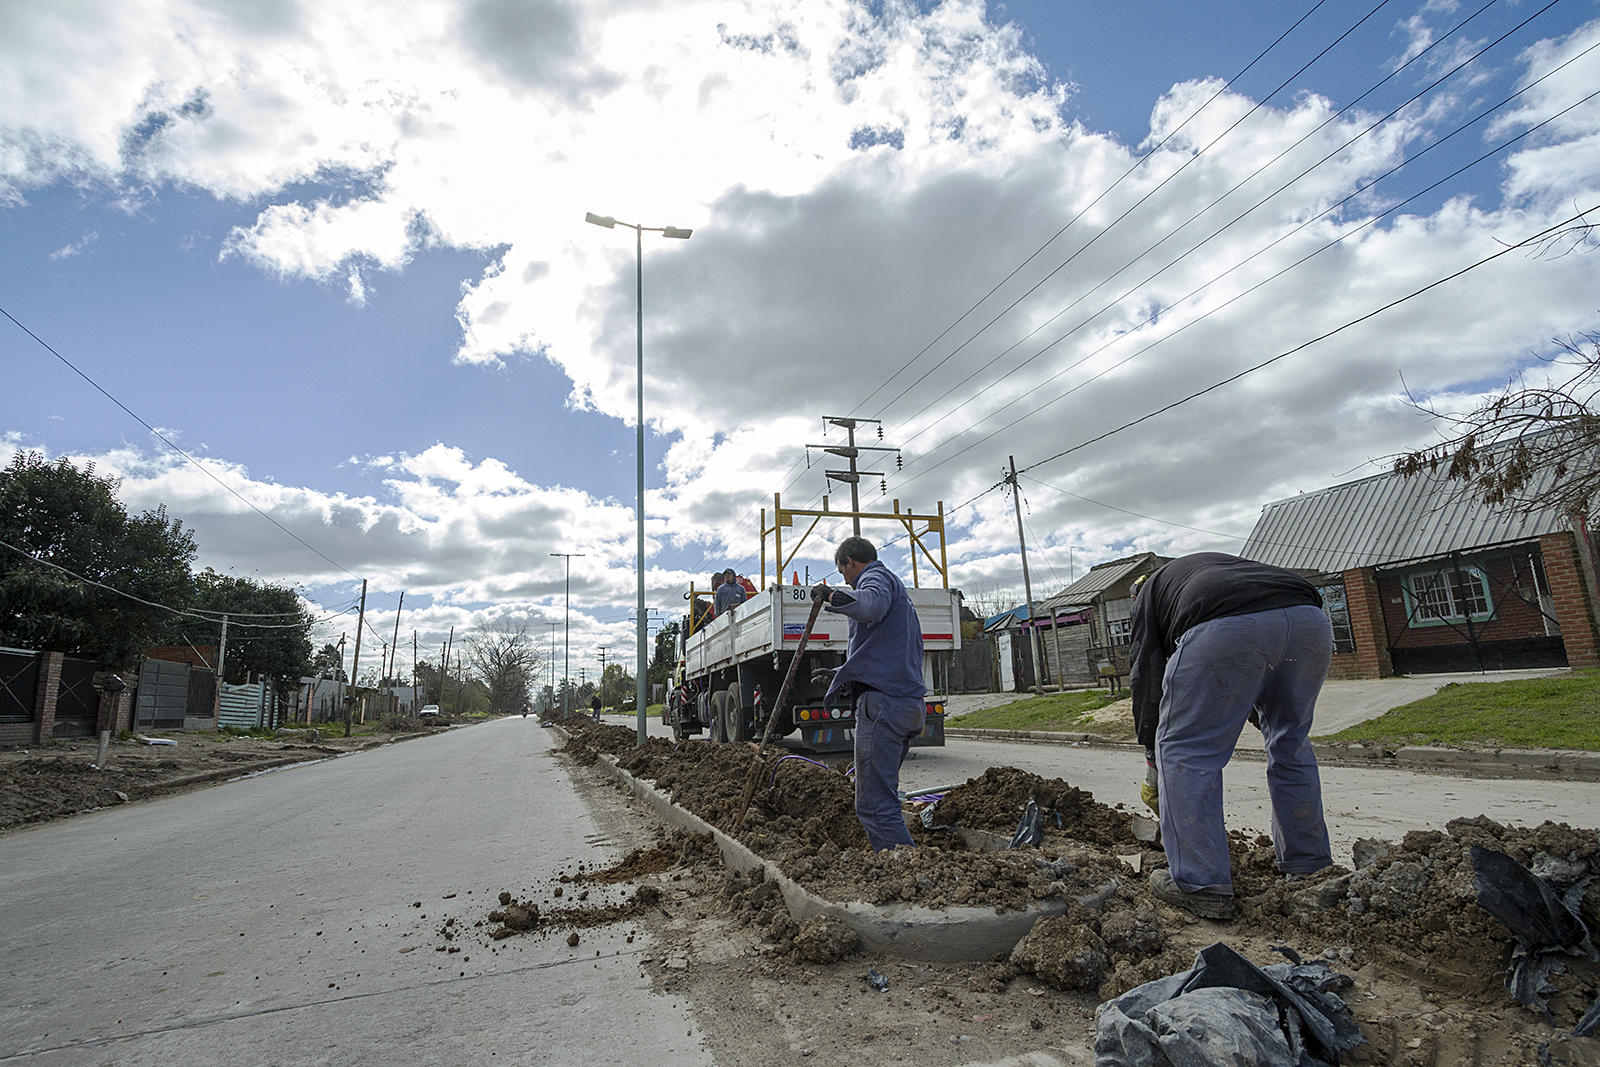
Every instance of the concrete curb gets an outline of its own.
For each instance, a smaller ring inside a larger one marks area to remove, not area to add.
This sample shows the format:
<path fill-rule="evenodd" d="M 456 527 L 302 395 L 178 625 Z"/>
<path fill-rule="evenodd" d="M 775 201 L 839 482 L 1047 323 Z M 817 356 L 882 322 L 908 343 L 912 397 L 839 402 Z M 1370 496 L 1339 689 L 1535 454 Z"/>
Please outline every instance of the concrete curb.
<path fill-rule="evenodd" d="M 1460 749 L 1437 746 L 1409 746 L 1391 750 L 1375 744 L 1342 744 L 1312 743 L 1318 762 L 1344 766 L 1372 766 L 1387 769 L 1430 770 L 1508 778 L 1600 781 L 1600 752 L 1548 749 Z M 946 726 L 946 738 L 1074 747 L 1090 747 L 1142 751 L 1139 744 L 1089 733 L 954 728 Z M 1266 755 L 1262 749 L 1240 748 L 1234 752 L 1235 758 L 1264 761 Z"/>
<path fill-rule="evenodd" d="M 776 865 L 682 807 L 650 785 L 616 765 L 615 757 L 603 756 L 594 765 L 641 800 L 668 824 L 695 833 L 711 833 L 728 866 L 741 870 L 762 867 L 766 879 L 776 882 L 794 919 L 799 922 L 820 914 L 845 923 L 859 934 L 865 948 L 887 955 L 933 962 L 955 963 L 987 961 L 996 951 L 1009 953 L 1039 918 L 1064 914 L 1068 906 L 1064 900 L 1031 905 L 1024 911 L 1000 914 L 989 908 L 959 907 L 941 910 L 905 905 L 880 906 L 861 902 L 833 902 L 816 895 L 780 872 Z M 550 727 L 559 736 L 568 736 L 559 726 Z"/>

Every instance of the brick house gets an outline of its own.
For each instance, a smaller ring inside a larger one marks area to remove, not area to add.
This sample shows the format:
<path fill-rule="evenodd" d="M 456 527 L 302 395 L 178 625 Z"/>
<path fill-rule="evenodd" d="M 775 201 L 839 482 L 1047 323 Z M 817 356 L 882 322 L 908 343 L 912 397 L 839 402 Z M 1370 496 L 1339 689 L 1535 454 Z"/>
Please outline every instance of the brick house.
<path fill-rule="evenodd" d="M 1267 504 L 1240 555 L 1303 573 L 1319 587 L 1334 625 L 1335 652 L 1329 678 L 1374 678 L 1395 675 L 1563 666 L 1600 667 L 1600 639 L 1597 635 L 1594 548 L 1585 520 L 1546 512 L 1525 516 L 1487 507 L 1439 474 L 1405 478 L 1387 473 Z"/>

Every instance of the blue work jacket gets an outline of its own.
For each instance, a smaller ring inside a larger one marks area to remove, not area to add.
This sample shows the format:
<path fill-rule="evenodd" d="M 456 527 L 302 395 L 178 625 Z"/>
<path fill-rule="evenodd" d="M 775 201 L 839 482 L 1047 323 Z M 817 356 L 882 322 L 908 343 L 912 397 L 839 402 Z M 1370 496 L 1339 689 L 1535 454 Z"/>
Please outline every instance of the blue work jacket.
<path fill-rule="evenodd" d="M 860 573 L 853 590 L 854 602 L 840 607 L 828 604 L 824 609 L 850 618 L 847 662 L 837 671 L 827 694 L 830 701 L 845 683 L 854 682 L 895 697 L 925 697 L 926 689 L 922 677 L 923 645 L 919 621 L 902 581 L 877 560 Z"/>

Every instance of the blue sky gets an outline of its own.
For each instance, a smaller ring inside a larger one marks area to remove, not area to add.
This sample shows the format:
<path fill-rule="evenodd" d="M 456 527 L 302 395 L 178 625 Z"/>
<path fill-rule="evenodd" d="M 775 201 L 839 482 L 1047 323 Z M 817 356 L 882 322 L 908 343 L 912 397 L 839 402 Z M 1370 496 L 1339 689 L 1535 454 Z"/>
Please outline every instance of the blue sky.
<path fill-rule="evenodd" d="M 1593 200 L 1598 109 L 1592 104 L 1235 305 L 1217 304 L 1302 254 L 1332 223 L 1263 247 L 1596 39 L 1594 0 L 1490 4 L 1460 31 L 1298 151 L 1308 164 L 1469 54 L 1536 16 L 1449 82 L 1166 274 L 1138 286 L 1024 368 L 1006 348 L 1074 298 L 1087 310 L 1208 232 L 1208 215 L 1152 254 L 1145 247 L 1323 121 L 1424 46 L 1485 5 L 1388 3 L 1213 148 L 1205 145 L 1375 6 L 1325 2 L 1147 164 L 942 342 L 940 332 L 1135 161 L 1156 117 L 1166 133 L 1312 6 L 1256 3 L 734 4 L 565 5 L 558 0 L 428 3 L 378 29 L 366 4 L 303 8 L 286 0 L 199 0 L 169 9 L 0 13 L 0 56 L 15 74 L 0 128 L 0 304 L 135 411 L 207 461 L 244 495 L 384 593 L 406 589 L 424 640 L 499 613 L 540 624 L 561 606 L 560 549 L 589 552 L 573 580 L 583 648 L 625 642 L 632 587 L 632 254 L 630 234 L 582 226 L 584 210 L 697 228 L 690 242 L 646 242 L 652 604 L 673 608 L 685 580 L 727 560 L 755 570 L 754 512 L 780 487 L 796 503 L 824 489 L 795 446 L 818 439 L 820 416 L 851 409 L 931 340 L 935 347 L 859 413 L 883 415 L 889 443 L 912 442 L 890 492 L 921 508 L 966 501 L 994 482 L 1006 454 L 1033 459 L 1408 291 Z M 1595 326 L 1595 256 L 1521 257 L 1115 445 L 1035 473 L 1045 483 L 1173 522 L 1244 535 L 1262 502 L 1374 470 L 1369 461 L 1428 439 L 1429 425 L 1404 403 L 1399 376 L 1442 402 L 1467 399 L 1548 350 L 1550 336 Z M 25 335 L 4 324 L 0 445 L 96 459 L 138 507 L 165 502 L 199 531 L 203 563 L 305 585 L 320 602 L 347 601 L 351 582 L 194 473 Z M 1139 549 L 1237 548 L 1237 543 L 1095 507 L 1035 486 L 1026 494 L 1041 553 L 1036 576 Z M 1346 224 L 1385 208 L 1600 85 L 1595 52 L 1525 96 L 1503 125 L 1474 127 L 1341 211 Z M 1002 594 L 1020 585 L 1008 500 L 992 492 L 966 508 L 951 539 L 960 586 Z M 958 451 L 988 432 L 1114 355 L 1105 345 L 1148 335 L 1162 345 L 986 443 Z M 933 363 L 1092 236 L 1077 260 L 936 369 Z M 1262 256 L 1198 296 L 1185 294 L 1254 253 Z M 1248 204 L 1286 164 L 1224 203 Z"/>

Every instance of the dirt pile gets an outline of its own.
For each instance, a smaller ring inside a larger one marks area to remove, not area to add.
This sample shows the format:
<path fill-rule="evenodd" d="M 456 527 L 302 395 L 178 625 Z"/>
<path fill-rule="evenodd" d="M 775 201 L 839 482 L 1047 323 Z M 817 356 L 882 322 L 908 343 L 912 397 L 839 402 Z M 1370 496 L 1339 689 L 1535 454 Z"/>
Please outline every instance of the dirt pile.
<path fill-rule="evenodd" d="M 1009 836 L 1014 832 L 1029 799 L 1035 800 L 1043 817 L 1046 838 L 1063 838 L 1113 848 L 1132 843 L 1131 815 L 1095 801 L 1092 795 L 1059 779 L 1046 779 L 1011 767 L 989 768 L 983 775 L 945 794 L 933 808 L 932 817 L 937 824 L 979 829 Z"/>

